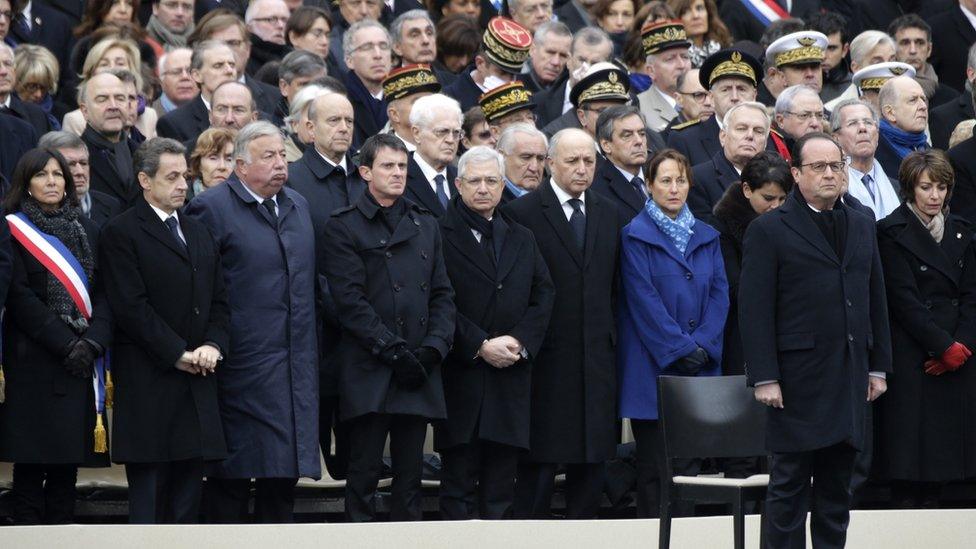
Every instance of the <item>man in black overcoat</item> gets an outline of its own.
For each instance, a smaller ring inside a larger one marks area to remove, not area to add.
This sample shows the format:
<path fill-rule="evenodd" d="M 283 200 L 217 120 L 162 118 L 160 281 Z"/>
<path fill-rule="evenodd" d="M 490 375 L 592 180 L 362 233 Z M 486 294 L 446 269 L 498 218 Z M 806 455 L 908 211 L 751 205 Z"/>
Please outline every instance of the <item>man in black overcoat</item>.
<path fill-rule="evenodd" d="M 81 136 L 90 153 L 91 189 L 111 195 L 126 206 L 130 205 L 139 195 L 132 167 L 132 158 L 137 146 L 135 142 L 125 134 L 123 104 L 126 99 L 125 88 L 121 80 L 110 73 L 102 73 L 93 76 L 81 85 L 79 95 L 79 105 L 87 126 Z"/>
<path fill-rule="evenodd" d="M 287 185 L 300 193 L 309 203 L 316 240 L 316 253 L 319 272 L 316 278 L 316 295 L 319 323 L 319 372 L 320 394 L 319 417 L 320 443 L 330 474 L 335 478 L 344 478 L 348 457 L 347 439 L 344 428 L 339 424 L 339 399 L 337 373 L 332 355 L 340 337 L 340 327 L 323 269 L 325 225 L 334 211 L 355 203 L 361 196 L 365 186 L 348 151 L 352 142 L 354 113 L 352 105 L 344 95 L 331 93 L 314 98 L 308 106 L 308 122 L 313 138 L 313 146 L 306 147 L 302 157 L 290 165 Z M 334 429 L 336 435 L 334 455 L 332 451 L 332 433 Z"/>
<path fill-rule="evenodd" d="M 127 466 L 130 523 L 192 523 L 198 521 L 205 461 L 221 459 L 227 454 L 219 412 L 215 368 L 229 344 L 229 311 L 215 242 L 203 223 L 179 214 L 187 190 L 185 149 L 172 139 L 156 138 L 145 142 L 136 153 L 135 166 L 144 197 L 109 223 L 101 234 L 100 265 L 105 276 L 107 297 L 117 320 L 113 354 L 113 371 L 116 388 L 112 459 Z"/>
<path fill-rule="evenodd" d="M 929 61 L 939 78 L 940 82 L 949 86 L 961 93 L 965 93 L 964 87 L 967 77 L 966 69 L 967 59 L 963 52 L 967 52 L 976 41 L 976 31 L 971 20 L 961 9 L 965 5 L 972 14 L 970 1 L 961 0 L 952 9 L 936 14 L 927 20 L 931 28 L 932 36 L 932 54 Z"/>
<path fill-rule="evenodd" d="M 453 348 L 442 366 L 448 419 L 435 425 L 435 446 L 442 459 L 440 506 L 442 519 L 510 519 L 519 454 L 529 446 L 530 388 L 532 365 L 545 336 L 555 293 L 549 274 L 531 232 L 496 210 L 505 187 L 501 154 L 489 148 L 478 146 L 467 151 L 459 160 L 459 175 L 455 183 L 460 196 L 452 201 L 441 221 L 446 268 L 456 291 L 457 318 Z M 470 501 L 469 494 L 474 494 L 477 482 L 477 502 Z"/>
<path fill-rule="evenodd" d="M 411 130 L 417 149 L 409 156 L 406 186 L 404 197 L 425 209 L 436 217 L 442 217 L 449 202 L 457 193 L 453 183 L 457 176 L 456 169 L 452 166 L 460 141 L 462 129 L 462 114 L 457 102 L 444 94 L 434 94 L 419 98 L 411 109 Z"/>
<path fill-rule="evenodd" d="M 648 197 L 642 169 L 648 157 L 648 135 L 644 114 L 635 106 L 622 105 L 608 108 L 597 118 L 596 129 L 598 144 L 607 161 L 600 162 L 596 171 L 592 188 L 596 192 L 611 200 L 617 207 L 623 224 L 629 223 L 643 207 Z"/>
<path fill-rule="evenodd" d="M 547 335 L 533 363 L 530 430 L 530 451 L 520 465 L 515 507 L 516 517 L 548 518 L 557 465 L 566 464 L 567 517 L 574 519 L 595 518 L 603 491 L 606 460 L 614 455 L 617 440 L 616 415 L 615 329 L 614 292 L 619 245 L 620 217 L 614 203 L 589 189 L 593 179 L 597 153 L 595 141 L 583 130 L 567 129 L 555 134 L 549 149 L 548 167 L 553 177 L 533 192 L 506 205 L 503 212 L 533 232 L 557 291 Z"/>
<path fill-rule="evenodd" d="M 444 264 L 440 234 L 435 219 L 427 211 L 403 197 L 408 153 L 401 139 L 387 133 L 370 136 L 361 150 L 359 172 L 368 187 L 356 203 L 334 212 L 325 229 L 323 257 L 326 277 L 343 333 L 334 354 L 339 380 L 341 417 L 348 424 L 350 455 L 345 496 L 347 519 L 356 522 L 375 520 L 376 487 L 382 471 L 384 446 L 389 434 L 393 473 L 390 519 L 396 521 L 421 520 L 423 450 L 428 421 L 445 419 L 446 411 L 440 366 L 453 341 L 455 316 L 454 295 Z"/>
<path fill-rule="evenodd" d="M 768 406 L 766 444 L 772 455 L 770 480 L 766 502 L 768 548 L 805 547 L 805 516 L 810 510 L 813 547 L 843 548 L 845 544 L 851 498 L 851 478 L 857 450 L 863 446 L 867 405 L 886 390 L 885 373 L 891 371 L 891 348 L 882 268 L 872 218 L 856 212 L 837 198 L 843 193 L 846 167 L 840 145 L 824 133 L 809 133 L 798 140 L 792 155 L 793 174 L 798 186 L 782 206 L 754 220 L 745 232 L 739 294 L 739 314 L 748 383 L 755 388 L 755 398 Z"/>

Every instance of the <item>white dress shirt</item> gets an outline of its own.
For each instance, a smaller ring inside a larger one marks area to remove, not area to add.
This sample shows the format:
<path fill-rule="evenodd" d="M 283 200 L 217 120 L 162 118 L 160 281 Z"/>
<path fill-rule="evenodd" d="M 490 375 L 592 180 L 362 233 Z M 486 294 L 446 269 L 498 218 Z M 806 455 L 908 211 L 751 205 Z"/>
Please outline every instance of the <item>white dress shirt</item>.
<path fill-rule="evenodd" d="M 263 204 L 266 198 L 262 197 L 249 188 L 247 185 L 242 182 L 242 187 L 253 197 L 254 197 L 258 204 L 263 206 Z M 277 196 L 273 195 L 270 199 L 272 200 L 275 207 L 275 215 L 278 215 L 279 209 L 277 202 Z"/>
<path fill-rule="evenodd" d="M 569 200 L 576 198 L 567 193 L 554 182 L 554 180 L 550 179 L 550 184 L 565 214 L 567 221 L 570 219 L 574 211 L 573 206 L 569 204 Z M 578 198 L 582 203 L 581 210 L 584 215 L 586 214 L 585 195 L 584 191 Z"/>
<path fill-rule="evenodd" d="M 178 214 L 175 210 L 172 214 L 168 214 L 154 205 L 149 204 L 152 209 L 157 215 L 160 219 L 165 224 L 167 219 L 171 217 L 177 219 L 177 231 L 182 241 L 186 244 L 186 240 L 181 227 L 179 220 Z"/>
<path fill-rule="evenodd" d="M 316 151 L 328 165 L 334 168 L 338 165 L 348 176 L 349 171 L 347 165 L 346 157 L 347 156 L 343 155 L 341 161 L 337 164 L 333 162 L 326 156 L 316 149 Z"/>
<path fill-rule="evenodd" d="M 448 179 L 446 167 L 439 171 L 436 170 L 426 162 L 420 154 L 414 154 L 413 157 L 423 173 L 435 195 L 437 194 L 437 185 L 433 178 L 437 175 L 442 175 L 445 183 L 445 190 L 449 198 L 451 195 L 450 190 L 446 186 L 454 183 Z"/>

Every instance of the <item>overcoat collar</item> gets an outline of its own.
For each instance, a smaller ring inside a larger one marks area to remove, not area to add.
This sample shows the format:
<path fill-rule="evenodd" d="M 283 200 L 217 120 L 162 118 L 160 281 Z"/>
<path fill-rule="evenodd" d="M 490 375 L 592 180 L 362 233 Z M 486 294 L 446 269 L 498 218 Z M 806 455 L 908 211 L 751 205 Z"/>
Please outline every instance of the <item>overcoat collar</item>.
<path fill-rule="evenodd" d="M 444 240 L 456 247 L 492 281 L 503 280 L 514 266 L 518 253 L 518 247 L 511 237 L 511 220 L 506 217 L 496 208 L 494 215 L 494 222 L 503 224 L 505 235 L 497 262 L 497 267 L 492 268 L 486 256 L 467 223 L 460 216 L 455 201 L 451 201 L 440 224 L 444 229 Z"/>
<path fill-rule="evenodd" d="M 135 208 L 137 215 L 141 222 L 142 229 L 161 242 L 175 253 L 185 260 L 190 260 L 187 250 L 190 249 L 191 238 L 187 229 L 181 225 L 187 244 L 186 248 L 178 245 L 169 229 L 145 200 L 143 197 L 136 200 Z M 180 216 L 182 220 L 185 216 Z"/>
<path fill-rule="evenodd" d="M 846 267 L 850 260 L 856 248 L 861 245 L 861 241 L 864 237 L 853 227 L 856 223 L 851 209 L 843 204 L 839 197 L 834 208 L 844 208 L 847 214 L 847 231 L 844 258 L 839 258 L 831 245 L 817 226 L 810 214 L 803 209 L 810 207 L 799 194 L 799 190 L 795 189 L 781 206 L 774 211 L 783 216 L 785 224 L 809 242 L 823 254 L 837 264 Z"/>
<path fill-rule="evenodd" d="M 276 198 L 278 210 L 278 220 L 276 224 L 270 213 L 264 208 L 244 186 L 243 182 L 239 179 L 236 173 L 232 173 L 226 182 L 228 186 L 235 195 L 244 202 L 248 204 L 252 204 L 258 215 L 270 225 L 275 228 L 279 227 L 294 207 L 294 203 L 287 194 L 284 188 L 277 193 Z"/>
<path fill-rule="evenodd" d="M 973 236 L 971 228 L 952 217 L 946 220 L 945 232 L 941 243 L 937 244 L 909 207 L 903 203 L 883 221 L 885 227 L 896 231 L 895 240 L 898 244 L 924 263 L 941 272 L 955 284 L 959 282 L 962 269 L 958 263 Z"/>

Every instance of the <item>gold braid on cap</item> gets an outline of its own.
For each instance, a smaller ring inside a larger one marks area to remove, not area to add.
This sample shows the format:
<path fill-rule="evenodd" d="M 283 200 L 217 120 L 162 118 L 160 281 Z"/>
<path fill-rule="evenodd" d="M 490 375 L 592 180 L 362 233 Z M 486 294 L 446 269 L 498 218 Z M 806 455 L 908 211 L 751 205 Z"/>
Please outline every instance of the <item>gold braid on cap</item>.
<path fill-rule="evenodd" d="M 806 46 L 786 51 L 775 56 L 775 64 L 777 67 L 789 64 L 808 63 L 813 63 L 822 62 L 825 55 L 823 49 L 815 46 Z"/>
<path fill-rule="evenodd" d="M 862 90 L 878 90 L 889 80 L 894 76 L 884 76 L 880 77 L 864 78 L 858 87 Z"/>
<path fill-rule="evenodd" d="M 723 61 L 715 67 L 709 76 L 708 82 L 710 86 L 717 79 L 727 76 L 739 76 L 749 78 L 755 86 L 758 80 L 753 67 L 748 63 L 742 61 L 742 55 L 738 52 L 733 52 L 730 60 Z"/>
<path fill-rule="evenodd" d="M 525 107 L 530 106 L 531 92 L 524 89 L 513 89 L 503 94 L 498 97 L 486 102 L 481 105 L 483 111 L 486 118 L 490 118 L 510 107 L 521 104 Z"/>
<path fill-rule="evenodd" d="M 489 52 L 499 57 L 504 61 L 514 64 L 521 64 L 525 62 L 529 55 L 529 51 L 527 48 L 523 50 L 514 50 L 511 46 L 502 43 L 487 29 L 483 36 L 483 40 L 486 47 Z"/>
<path fill-rule="evenodd" d="M 628 91 L 622 82 L 600 81 L 581 92 L 576 103 L 580 105 L 586 101 L 595 100 L 613 100 L 613 98 L 604 97 L 610 95 L 618 95 L 620 99 L 625 101 L 629 99 Z"/>
<path fill-rule="evenodd" d="M 655 48 L 661 44 L 666 42 L 683 41 L 687 40 L 687 33 L 683 26 L 670 26 L 665 28 L 660 32 L 650 33 L 642 38 L 642 44 L 646 54 L 650 54 L 654 53 Z"/>
<path fill-rule="evenodd" d="M 433 74 L 427 71 L 419 71 L 413 75 L 395 78 L 383 86 L 385 96 L 395 96 L 401 92 L 413 88 L 440 83 Z"/>

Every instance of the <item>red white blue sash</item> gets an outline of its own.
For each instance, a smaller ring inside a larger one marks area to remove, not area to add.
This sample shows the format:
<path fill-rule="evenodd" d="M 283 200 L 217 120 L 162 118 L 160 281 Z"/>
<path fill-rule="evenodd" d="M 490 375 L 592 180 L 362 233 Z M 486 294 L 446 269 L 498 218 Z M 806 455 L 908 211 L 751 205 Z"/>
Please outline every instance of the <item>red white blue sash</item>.
<path fill-rule="evenodd" d="M 89 294 L 88 279 L 80 263 L 68 248 L 58 239 L 39 230 L 22 211 L 6 216 L 12 236 L 64 286 L 78 309 L 86 319 L 90 319 L 92 314 L 92 302 Z"/>
<path fill-rule="evenodd" d="M 764 27 L 777 20 L 790 17 L 788 12 L 774 0 L 739 0 L 746 8 Z"/>

